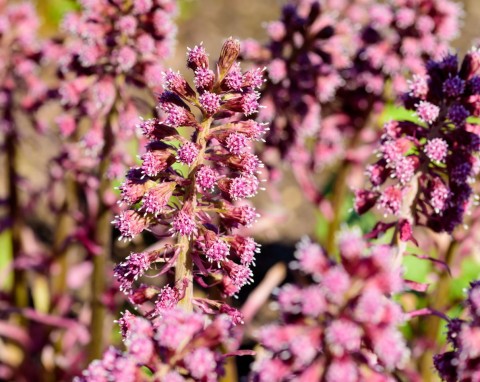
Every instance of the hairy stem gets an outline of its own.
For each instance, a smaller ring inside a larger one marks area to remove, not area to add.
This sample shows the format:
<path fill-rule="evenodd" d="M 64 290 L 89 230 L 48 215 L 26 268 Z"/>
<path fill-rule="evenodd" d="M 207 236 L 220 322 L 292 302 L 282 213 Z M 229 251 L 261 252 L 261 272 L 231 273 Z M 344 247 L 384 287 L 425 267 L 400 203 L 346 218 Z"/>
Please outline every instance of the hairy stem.
<path fill-rule="evenodd" d="M 186 280 L 184 293 L 183 298 L 179 301 L 178 306 L 186 311 L 191 312 L 193 309 L 193 264 L 192 259 L 190 255 L 191 249 L 192 244 L 188 237 L 184 236 L 178 241 L 182 249 L 177 260 L 175 271 L 175 281 L 180 283 L 184 280 Z"/>
<path fill-rule="evenodd" d="M 193 262 L 190 254 L 193 244 L 193 239 L 186 236 L 181 236 L 178 242 L 180 249 L 180 253 L 177 260 L 175 268 L 175 282 L 180 286 L 183 282 L 185 286 L 184 295 L 177 305 L 188 312 L 193 311 Z M 204 163 L 205 159 L 206 144 L 207 144 L 206 138 L 209 134 L 212 118 L 207 118 L 201 123 L 197 138 L 195 143 L 199 146 L 199 153 L 196 160 L 189 169 L 188 176 L 190 183 L 185 192 L 184 201 L 191 200 L 194 211 L 197 207 L 197 201 L 195 181 L 195 174 L 198 167 Z"/>

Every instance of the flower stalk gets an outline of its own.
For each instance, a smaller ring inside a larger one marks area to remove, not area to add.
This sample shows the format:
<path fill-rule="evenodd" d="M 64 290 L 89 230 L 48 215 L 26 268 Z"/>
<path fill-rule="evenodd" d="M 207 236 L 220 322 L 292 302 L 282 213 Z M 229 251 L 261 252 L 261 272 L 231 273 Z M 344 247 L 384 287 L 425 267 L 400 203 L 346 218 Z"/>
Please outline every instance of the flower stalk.
<path fill-rule="evenodd" d="M 112 245 L 112 234 L 111 223 L 113 216 L 111 206 L 105 204 L 105 196 L 112 188 L 112 182 L 108 175 L 108 171 L 111 164 L 111 160 L 112 152 L 115 146 L 115 137 L 113 131 L 113 127 L 117 122 L 117 111 L 118 98 L 107 118 L 107 122 L 105 125 L 103 139 L 105 143 L 101 155 L 101 159 L 98 171 L 98 177 L 100 180 L 100 185 L 98 189 L 97 199 L 99 204 L 97 214 L 95 218 L 95 242 L 101 250 L 100 253 L 92 254 L 93 258 L 93 263 L 92 286 L 91 293 L 92 299 L 91 304 L 92 314 L 90 334 L 91 332 L 91 339 L 89 353 L 90 360 L 96 359 L 102 355 L 106 338 L 105 333 L 104 323 L 106 315 L 106 308 L 104 302 L 102 301 L 106 285 L 106 275 L 108 258 L 110 258 Z M 123 78 L 119 77 L 117 82 L 120 82 L 120 89 Z M 117 93 L 121 90 L 117 89 Z"/>
<path fill-rule="evenodd" d="M 22 243 L 21 236 L 22 236 L 23 214 L 20 204 L 18 191 L 16 186 L 19 177 L 16 170 L 17 154 L 17 140 L 15 131 L 11 131 L 6 136 L 6 153 L 8 184 L 8 203 L 11 243 L 13 258 L 14 271 L 13 276 L 13 295 L 16 307 L 27 307 L 29 302 L 28 287 L 25 271 L 21 269 Z"/>
<path fill-rule="evenodd" d="M 129 170 L 125 183 L 121 186 L 122 198 L 132 208 L 116 216 L 115 223 L 124 238 L 129 239 L 147 229 L 164 237 L 174 236 L 173 244 L 164 244 L 160 255 L 156 252 L 133 253 L 116 268 L 115 274 L 121 284 L 121 289 L 138 305 L 156 297 L 155 308 L 147 313 L 149 317 L 155 317 L 161 309 L 179 306 L 190 312 L 195 304 L 210 311 L 212 307 L 219 310 L 225 309 L 238 319 L 236 310 L 213 301 L 196 304 L 193 294 L 194 280 L 204 286 L 210 284 L 217 286 L 221 296 L 233 296 L 242 286 L 250 281 L 252 273 L 249 267 L 254 260 L 257 245 L 252 239 L 236 234 L 235 229 L 253 224 L 257 216 L 254 208 L 241 200 L 255 196 L 260 186 L 256 175 L 263 165 L 252 152 L 251 142 L 260 139 L 265 128 L 251 119 L 242 120 L 241 114 L 248 115 L 257 112 L 259 95 L 256 91 L 262 84 L 261 71 L 253 70 L 243 73 L 235 59 L 239 53 L 239 42 L 229 38 L 224 45 L 217 66 L 217 75 L 209 67 L 208 57 L 202 45 L 197 46 L 187 52 L 187 66 L 194 71 L 195 90 L 178 72 L 169 71 L 165 73 L 166 91 L 159 96 L 159 106 L 165 118 L 144 121 L 140 126 L 148 141 L 141 166 Z M 154 263 L 158 264 L 161 255 L 165 260 L 161 274 L 174 270 L 175 284 L 165 286 L 152 295 L 144 296 L 145 286 L 138 290 L 135 283 Z M 178 131 L 179 126 L 193 133 L 188 137 Z M 199 109 L 200 118 L 193 113 L 192 108 Z M 188 168 L 183 174 L 179 168 Z"/>
<path fill-rule="evenodd" d="M 451 276 L 449 272 L 450 267 L 454 264 L 455 255 L 459 245 L 458 241 L 452 238 L 445 254 L 444 260 L 445 268 L 442 268 L 439 278 L 432 293 L 427 296 L 427 306 L 434 310 L 442 312 L 447 308 L 446 303 L 449 299 L 448 296 L 451 285 Z M 419 369 L 424 381 L 433 380 L 436 374 L 434 369 L 432 369 L 432 359 L 436 350 L 430 347 L 425 350 L 419 360 Z M 441 324 L 441 318 L 434 315 L 430 315 L 426 319 L 424 323 L 426 329 L 424 337 L 427 345 L 435 344 L 438 337 Z"/>

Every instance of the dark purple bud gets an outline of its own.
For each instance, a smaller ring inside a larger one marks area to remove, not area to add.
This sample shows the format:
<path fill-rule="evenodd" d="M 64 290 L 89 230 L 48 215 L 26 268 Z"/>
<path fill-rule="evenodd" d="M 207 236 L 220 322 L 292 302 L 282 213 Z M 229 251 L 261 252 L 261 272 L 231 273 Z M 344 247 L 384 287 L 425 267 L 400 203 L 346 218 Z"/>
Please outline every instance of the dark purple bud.
<path fill-rule="evenodd" d="M 435 355 L 433 361 L 436 369 L 443 381 L 448 382 L 457 382 L 458 380 L 456 367 L 454 366 L 457 362 L 456 358 L 456 354 L 454 351 Z"/>
<path fill-rule="evenodd" d="M 355 193 L 354 209 L 358 214 L 362 214 L 370 210 L 375 204 L 379 196 L 376 192 L 365 190 L 357 190 Z"/>

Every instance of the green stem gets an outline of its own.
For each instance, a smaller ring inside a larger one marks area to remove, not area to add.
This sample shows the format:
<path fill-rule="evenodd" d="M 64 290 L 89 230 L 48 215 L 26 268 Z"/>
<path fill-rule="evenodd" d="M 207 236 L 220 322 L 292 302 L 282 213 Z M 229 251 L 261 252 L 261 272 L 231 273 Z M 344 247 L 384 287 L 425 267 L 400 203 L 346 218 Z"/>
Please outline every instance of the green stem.
<path fill-rule="evenodd" d="M 59 214 L 57 225 L 58 228 L 55 233 L 54 245 L 53 250 L 55 258 L 59 266 L 59 271 L 52 281 L 52 286 L 56 296 L 61 297 L 67 288 L 67 276 L 69 263 L 68 262 L 72 247 L 66 243 L 69 237 L 74 231 L 75 222 L 72 216 L 72 211 L 74 211 L 74 207 L 77 203 L 76 197 L 77 197 L 76 187 L 77 185 L 72 176 L 72 174 L 66 174 L 67 177 L 65 181 L 65 198 Z"/>
<path fill-rule="evenodd" d="M 327 253 L 330 255 L 334 254 L 336 250 L 336 234 L 339 230 L 342 219 L 342 210 L 347 192 L 347 184 L 346 180 L 350 169 L 350 165 L 347 160 L 344 160 L 341 165 L 337 176 L 335 180 L 333 191 L 332 207 L 333 213 L 333 217 L 328 227 L 326 246 Z"/>
<path fill-rule="evenodd" d="M 106 309 L 102 299 L 105 290 L 106 282 L 106 270 L 107 260 L 110 254 L 112 245 L 112 230 L 111 225 L 112 217 L 112 213 L 109 206 L 105 205 L 104 201 L 104 197 L 112 188 L 112 182 L 107 176 L 107 172 L 111 162 L 111 155 L 115 142 L 115 138 L 113 132 L 113 126 L 116 116 L 116 107 L 114 106 L 108 116 L 104 131 L 104 146 L 101 155 L 101 159 L 98 172 L 98 176 L 100 183 L 97 196 L 99 205 L 98 209 L 98 213 L 95 219 L 96 228 L 94 235 L 95 243 L 102 249 L 101 253 L 93 255 L 93 267 L 91 297 L 91 328 L 90 326 L 91 339 L 89 349 L 89 356 L 90 360 L 100 358 L 103 352 L 106 336 L 104 325 L 106 314 Z"/>
<path fill-rule="evenodd" d="M 326 247 L 327 253 L 332 257 L 336 252 L 336 233 L 339 231 L 343 216 L 342 215 L 342 211 L 348 191 L 347 178 L 350 172 L 351 164 L 349 159 L 345 158 L 339 166 L 333 189 L 332 204 L 333 216 L 328 226 L 327 232 Z M 356 147 L 360 138 L 361 133 L 366 126 L 373 122 L 372 112 L 370 112 L 370 116 L 364 123 L 363 127 L 357 129 L 349 143 L 347 150 L 350 151 Z"/>
<path fill-rule="evenodd" d="M 444 311 L 448 304 L 448 295 L 450 290 L 451 278 L 447 270 L 443 269 L 440 274 L 434 292 L 427 297 L 427 306 L 438 311 Z M 435 351 L 433 348 L 429 348 L 420 356 L 419 365 L 423 381 L 434 381 L 436 374 L 433 367 L 432 361 Z M 436 343 L 441 324 L 441 320 L 439 317 L 431 315 L 426 318 L 425 327 L 426 325 L 425 338 L 428 345 Z M 444 258 L 446 266 L 450 267 L 453 263 L 459 242 L 452 238 Z"/>
<path fill-rule="evenodd" d="M 28 285 L 25 270 L 17 269 L 17 265 L 18 260 L 21 256 L 22 247 L 21 238 L 23 222 L 23 215 L 16 184 L 18 175 L 16 171 L 17 149 L 17 141 L 15 131 L 7 134 L 5 142 L 6 150 L 6 161 L 8 181 L 9 214 L 11 235 L 11 242 L 14 266 L 13 279 L 13 289 L 12 289 L 15 306 L 21 308 L 27 307 L 29 302 Z"/>

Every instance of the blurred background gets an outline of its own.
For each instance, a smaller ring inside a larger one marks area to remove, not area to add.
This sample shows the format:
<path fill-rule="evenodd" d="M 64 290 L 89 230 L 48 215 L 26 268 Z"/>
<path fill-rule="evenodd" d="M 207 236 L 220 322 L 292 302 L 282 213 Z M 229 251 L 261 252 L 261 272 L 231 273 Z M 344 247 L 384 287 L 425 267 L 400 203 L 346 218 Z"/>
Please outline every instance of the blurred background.
<path fill-rule="evenodd" d="M 176 21 L 178 28 L 176 53 L 166 63 L 167 67 L 185 69 L 181 71 L 188 77 L 189 73 L 184 66 L 184 55 L 185 47 L 192 47 L 202 41 L 212 58 L 218 56 L 221 42 L 231 35 L 242 40 L 252 38 L 262 42 L 268 39 L 264 28 L 266 22 L 278 19 L 284 1 L 276 0 L 264 0 L 260 1 L 250 0 L 179 0 L 179 13 Z M 310 235 L 315 233 L 317 218 L 315 209 L 311 208 L 302 196 L 302 192 L 286 168 L 284 168 L 285 173 L 283 178 L 269 194 L 263 194 L 256 198 L 255 203 L 263 210 L 264 214 L 276 220 L 276 224 L 261 224 L 265 241 L 279 241 L 294 243 L 303 235 Z M 25 141 L 25 161 L 21 165 L 26 177 L 33 179 L 37 178 L 40 185 L 44 179 L 38 168 L 42 168 L 52 153 L 56 146 L 51 144 L 52 136 L 40 141 Z M 476 0 L 456 1 L 462 3 L 465 11 L 464 20 L 460 35 L 452 44 L 463 55 L 480 36 L 478 21 L 480 17 L 480 2 Z M 34 2 L 42 17 L 42 32 L 46 37 L 56 31 L 63 15 L 70 10 L 78 9 L 78 5 L 72 0 L 44 0 Z M 389 120 L 388 109 L 383 119 Z M 360 175 L 356 180 L 363 181 Z M 45 217 L 48 222 L 48 211 Z"/>
<path fill-rule="evenodd" d="M 294 245 L 305 235 L 321 238 L 325 233 L 324 217 L 307 201 L 289 169 L 284 166 L 282 179 L 270 186 L 268 191 L 260 194 L 254 201 L 262 216 L 255 229 L 256 239 L 263 244 L 262 252 L 259 256 L 255 270 L 255 284 L 245 288 L 235 303 L 239 306 L 247 299 L 249 294 L 269 271 L 272 282 L 278 284 L 292 277 L 287 271 L 286 264 L 293 259 Z M 274 0 L 179 0 L 177 48 L 172 58 L 167 61 L 168 67 L 184 69 L 185 48 L 203 42 L 212 59 L 218 56 L 221 42 L 231 35 L 242 40 L 252 38 L 262 41 L 268 40 L 263 26 L 265 22 L 278 19 L 283 1 Z M 19 150 L 21 154 L 17 169 L 22 177 L 32 182 L 33 188 L 46 182 L 46 174 L 42 169 L 48 167 L 49 160 L 58 152 L 60 144 L 55 135 L 46 133 L 40 137 L 25 123 Z M 78 4 L 69 0 L 39 0 L 34 2 L 42 18 L 42 35 L 48 36 L 55 32 L 63 15 L 68 11 L 78 9 Z M 465 15 L 460 37 L 453 44 L 462 55 L 468 50 L 479 36 L 480 0 L 463 0 Z M 38 214 L 26 217 L 31 228 L 46 246 L 53 240 L 53 231 L 61 228 L 45 202 L 39 197 Z M 476 248 L 473 257 L 468 257 L 457 266 L 462 277 L 453 285 L 449 296 L 452 301 L 460 301 L 468 281 L 480 275 L 480 251 Z M 8 291 L 10 281 L 7 271 L 12 258 L 8 229 L 0 232 L 0 287 Z M 429 281 L 432 264 L 410 257 L 406 261 L 407 278 L 421 282 Z M 125 257 L 132 248 L 121 244 L 115 245 L 113 256 L 109 261 L 111 267 Z M 257 323 L 267 321 L 274 314 L 267 303 L 252 326 L 251 332 Z M 358 216 L 351 211 L 352 204 L 349 200 L 344 207 L 346 223 L 358 223 Z M 349 179 L 349 188 L 360 187 L 364 175 L 358 172 Z M 47 280 L 36 279 L 37 304 L 41 305 L 42 291 Z M 16 357 L 12 349 L 0 345 L 0 359 Z M 0 172 L 0 200 L 5 193 L 6 174 Z M 362 218 L 361 224 L 370 227 L 376 219 L 368 214 Z M 133 243 L 140 249 L 155 241 L 147 237 L 144 242 Z M 388 107 L 382 118 L 387 120 L 397 115 Z M 113 305 L 120 305 L 124 303 L 121 296 L 115 296 Z M 327 179 L 335 174 L 325 173 L 320 180 L 328 185 Z M 244 375 L 247 369 L 245 365 L 239 364 L 239 373 Z M 112 332 L 116 343 L 120 338 L 112 324 Z M 29 204 L 29 194 L 21 194 L 25 204 Z M 2 155 L 0 166 L 1 172 L 5 168 Z M 50 117 L 47 109 L 44 117 L 48 121 Z M 113 323 L 113 314 L 108 321 Z M 275 268 L 274 264 L 282 264 Z M 79 268 L 79 272 L 86 270 Z"/>
<path fill-rule="evenodd" d="M 278 19 L 283 5 L 286 1 L 274 0 L 178 0 L 179 11 L 176 21 L 178 28 L 176 53 L 166 62 L 166 67 L 179 68 L 184 75 L 190 76 L 184 65 L 184 49 L 203 42 L 212 58 L 218 56 L 221 41 L 231 36 L 244 40 L 252 38 L 262 42 L 268 41 L 265 29 L 266 23 Z M 256 197 L 254 202 L 262 211 L 264 218 L 255 228 L 262 242 L 296 243 L 302 235 L 322 234 L 322 220 L 318 213 L 318 209 L 312 207 L 304 197 L 302 192 L 287 166 L 284 166 L 282 180 L 269 187 L 269 191 Z M 38 180 L 38 184 L 43 183 L 42 174 L 37 168 L 43 168 L 56 146 L 52 141 L 56 137 L 47 137 L 40 140 L 30 141 L 25 138 L 24 161 L 20 165 L 27 178 Z M 456 1 L 462 4 L 465 12 L 460 35 L 452 44 L 460 54 L 464 54 L 476 41 L 480 36 L 478 21 L 480 17 L 480 2 L 476 0 Z M 55 32 L 63 15 L 70 10 L 78 9 L 78 5 L 72 0 L 44 0 L 34 2 L 43 18 L 42 33 L 47 36 Z M 350 188 L 354 189 L 359 187 L 363 181 L 363 174 L 358 174 L 350 180 Z M 392 108 L 387 108 L 381 120 L 386 120 L 396 117 Z M 49 222 L 48 210 L 42 218 Z M 322 173 L 322 177 L 329 177 Z M 345 206 L 347 210 L 352 206 Z"/>

